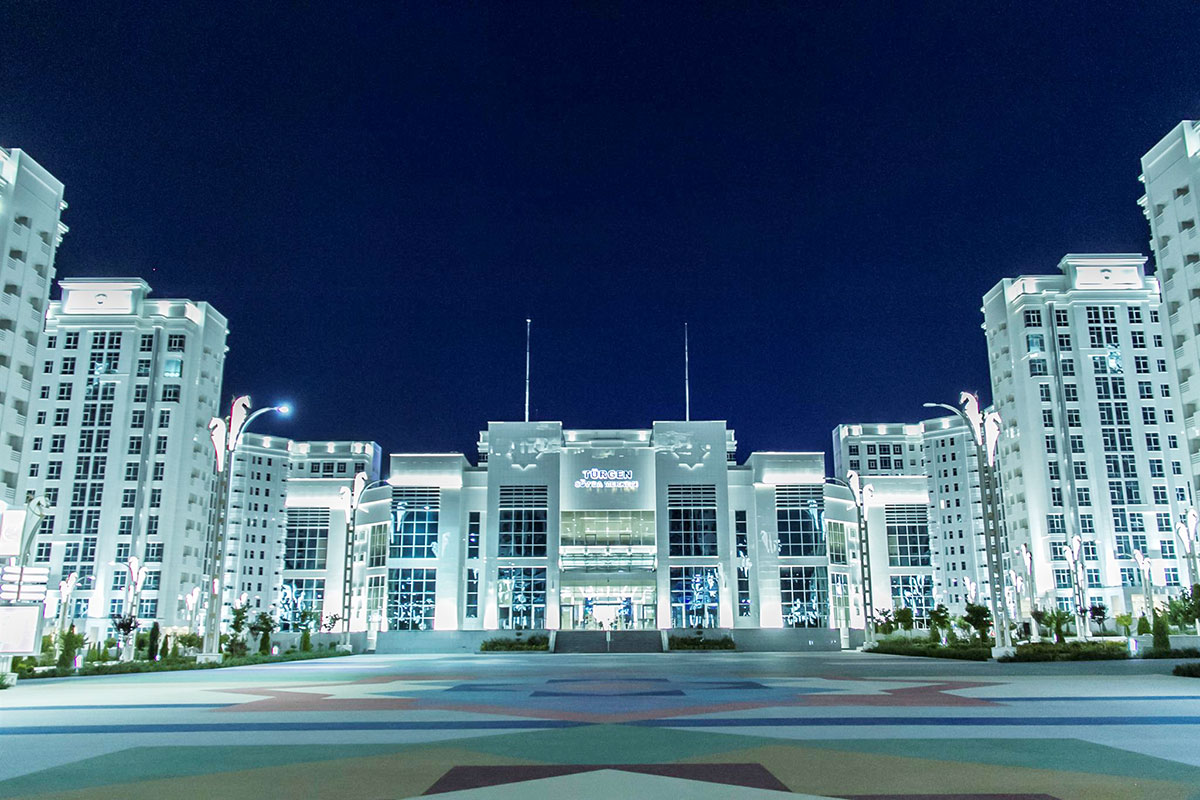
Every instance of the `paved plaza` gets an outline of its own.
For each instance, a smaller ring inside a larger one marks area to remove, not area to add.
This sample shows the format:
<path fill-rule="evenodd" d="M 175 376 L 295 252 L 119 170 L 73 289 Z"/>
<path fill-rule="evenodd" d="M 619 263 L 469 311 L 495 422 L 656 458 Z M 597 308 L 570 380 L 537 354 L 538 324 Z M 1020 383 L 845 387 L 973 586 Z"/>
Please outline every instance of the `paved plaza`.
<path fill-rule="evenodd" d="M 1200 799 L 1200 680 L 1172 677 L 1167 661 L 1008 665 L 840 653 L 798 654 L 715 653 L 585 656 L 518 654 L 435 656 L 363 656 L 231 669 L 23 682 L 0 696 L 0 798 L 360 798 L 367 800 L 441 794 L 447 798 L 628 797 L 766 798 L 792 795 L 847 798 L 1154 798 L 1160 800 Z"/>

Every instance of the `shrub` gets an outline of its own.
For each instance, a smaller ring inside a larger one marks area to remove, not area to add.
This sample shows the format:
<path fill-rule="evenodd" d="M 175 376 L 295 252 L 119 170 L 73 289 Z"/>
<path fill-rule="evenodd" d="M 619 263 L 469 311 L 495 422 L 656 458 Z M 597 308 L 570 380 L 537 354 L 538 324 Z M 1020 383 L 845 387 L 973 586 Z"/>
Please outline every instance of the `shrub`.
<path fill-rule="evenodd" d="M 307 653 L 294 653 L 290 655 L 266 656 L 254 654 L 239 658 L 228 657 L 222 662 L 197 663 L 192 659 L 180 659 L 168 661 L 148 662 L 117 662 L 86 665 L 77 672 L 69 670 L 57 670 L 34 673 L 31 667 L 17 672 L 21 679 L 52 677 L 83 676 L 208 669 L 288 662 L 298 660 L 335 657 L 344 655 L 336 651 L 326 651 Z"/>
<path fill-rule="evenodd" d="M 482 652 L 512 651 L 547 651 L 549 647 L 549 637 L 544 635 L 534 635 L 523 638 L 498 637 L 484 640 L 479 647 Z"/>
<path fill-rule="evenodd" d="M 1138 635 L 1152 634 L 1152 628 L 1150 623 L 1143 614 L 1138 620 L 1136 630 Z"/>
<path fill-rule="evenodd" d="M 988 638 L 988 632 L 992 624 L 992 616 L 989 608 L 980 604 L 967 603 L 965 607 L 964 619 L 969 626 L 975 630 L 980 644 L 986 643 Z"/>
<path fill-rule="evenodd" d="M 1156 651 L 1171 651 L 1169 631 L 1165 615 L 1161 614 L 1155 614 L 1152 629 L 1153 640 L 1152 649 Z"/>
<path fill-rule="evenodd" d="M 1192 662 L 1176 665 L 1173 670 L 1174 676 L 1200 678 L 1200 662 Z"/>
<path fill-rule="evenodd" d="M 998 660 L 1005 662 L 1030 662 L 1112 660 L 1128 659 L 1130 655 L 1127 647 L 1124 643 L 1118 642 L 1085 641 L 1081 642 L 1054 643 L 1042 642 L 1016 646 L 1014 655 L 1002 657 Z"/>
<path fill-rule="evenodd" d="M 310 632 L 307 628 L 302 631 L 299 644 L 299 649 L 304 652 L 308 652 L 312 650 L 311 636 Z"/>
<path fill-rule="evenodd" d="M 679 650 L 735 650 L 736 646 L 731 636 L 727 635 L 716 638 L 707 638 L 700 636 L 668 636 L 668 649 L 672 651 Z"/>
<path fill-rule="evenodd" d="M 959 642 L 943 646 L 937 643 L 926 641 L 913 641 L 886 639 L 875 642 L 866 652 L 893 655 L 914 656 L 979 661 L 989 660 L 991 654 L 988 648 L 975 642 Z"/>
<path fill-rule="evenodd" d="M 1178 648 L 1162 650 L 1156 649 L 1151 649 L 1140 653 L 1139 656 L 1145 659 L 1163 659 L 1186 658 L 1200 658 L 1200 649 L 1196 648 Z"/>
<path fill-rule="evenodd" d="M 159 623 L 155 620 L 148 635 L 148 642 L 147 646 L 148 656 L 151 661 L 156 660 L 158 655 L 161 631 Z"/>

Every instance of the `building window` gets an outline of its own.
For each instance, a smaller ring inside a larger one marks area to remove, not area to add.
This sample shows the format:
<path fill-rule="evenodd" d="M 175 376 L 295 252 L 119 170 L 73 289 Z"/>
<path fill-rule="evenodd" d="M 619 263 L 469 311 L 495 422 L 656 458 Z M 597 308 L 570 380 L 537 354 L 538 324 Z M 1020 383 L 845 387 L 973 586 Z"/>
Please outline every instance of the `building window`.
<path fill-rule="evenodd" d="M 719 583 L 717 570 L 713 567 L 688 566 L 670 568 L 670 599 L 672 628 L 694 628 L 699 627 L 710 628 L 719 626 Z"/>
<path fill-rule="evenodd" d="M 285 543 L 285 570 L 318 570 L 326 567 L 330 513 L 329 508 L 287 508 Z"/>
<path fill-rule="evenodd" d="M 885 518 L 890 566 L 931 566 L 931 554 L 927 510 L 926 505 L 889 505 L 885 507 Z"/>
<path fill-rule="evenodd" d="M 392 537 L 389 548 L 389 558 L 436 558 L 438 554 L 438 540 L 440 503 L 439 492 L 435 487 L 422 488 L 394 488 L 392 499 Z"/>
<path fill-rule="evenodd" d="M 933 589 L 931 577 L 927 575 L 892 575 L 890 581 L 893 609 L 906 608 L 912 609 L 915 619 L 921 621 L 928 619 L 929 612 L 933 606 Z"/>
<path fill-rule="evenodd" d="M 497 591 L 499 624 L 501 629 L 544 629 L 546 622 L 546 568 L 510 567 L 499 569 Z"/>
<path fill-rule="evenodd" d="M 479 559 L 480 549 L 481 525 L 481 513 L 477 511 L 469 512 L 467 536 L 467 553 L 466 557 L 469 559 Z"/>
<path fill-rule="evenodd" d="M 847 549 L 847 524 L 840 522 L 829 521 L 826 523 L 829 558 L 831 564 L 844 565 L 848 564 Z"/>
<path fill-rule="evenodd" d="M 471 619 L 478 618 L 479 604 L 479 570 L 468 568 L 466 575 L 465 606 L 464 617 Z"/>
<path fill-rule="evenodd" d="M 503 486 L 499 486 L 498 555 L 503 558 L 522 557 L 545 557 L 547 553 L 548 488 L 544 486 Z"/>
<path fill-rule="evenodd" d="M 385 522 L 370 526 L 368 534 L 369 541 L 368 558 L 368 567 L 385 567 L 389 546 L 389 527 Z"/>
<path fill-rule="evenodd" d="M 716 487 L 712 485 L 668 485 L 668 514 L 669 555 L 673 557 L 709 557 L 718 555 L 717 536 L 717 516 Z"/>
<path fill-rule="evenodd" d="M 1041 310 L 1035 309 L 1029 309 L 1024 311 L 1024 325 L 1026 328 L 1033 327 L 1042 327 L 1042 317 Z"/>
<path fill-rule="evenodd" d="M 178 402 L 180 399 L 180 385 L 165 385 L 162 387 L 161 400 L 164 402 Z"/>
<path fill-rule="evenodd" d="M 823 524 L 823 489 L 820 484 L 776 486 L 776 513 L 779 556 L 822 557 L 826 555 L 827 547 Z"/>
<path fill-rule="evenodd" d="M 279 618 L 280 629 L 284 631 L 299 630 L 305 624 L 315 627 L 319 620 L 323 611 L 324 590 L 325 580 L 321 578 L 285 578 L 282 583 Z"/>
<path fill-rule="evenodd" d="M 169 334 L 168 339 L 167 348 L 168 352 L 185 352 L 186 336 L 183 334 Z"/>
<path fill-rule="evenodd" d="M 784 625 L 788 627 L 813 628 L 826 627 L 829 615 L 828 596 L 828 578 L 826 566 L 795 566 L 780 568 L 780 594 Z"/>

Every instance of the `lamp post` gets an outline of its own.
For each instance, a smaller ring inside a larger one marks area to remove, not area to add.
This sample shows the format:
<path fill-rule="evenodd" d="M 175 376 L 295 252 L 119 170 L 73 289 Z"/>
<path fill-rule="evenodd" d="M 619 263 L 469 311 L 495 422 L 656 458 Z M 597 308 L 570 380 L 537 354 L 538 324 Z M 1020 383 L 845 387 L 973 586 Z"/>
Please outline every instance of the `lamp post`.
<path fill-rule="evenodd" d="M 225 546 L 230 508 L 232 503 L 232 475 L 237 448 L 247 428 L 258 416 L 274 411 L 286 416 L 292 412 L 288 405 L 266 407 L 250 413 L 251 401 L 248 395 L 234 398 L 228 418 L 214 417 L 209 424 L 210 437 L 214 447 L 215 469 L 218 474 L 217 499 L 218 516 L 215 522 L 212 551 L 209 556 L 210 591 L 205 617 L 204 648 L 197 661 L 217 661 L 221 660 L 220 645 L 220 628 L 222 601 L 222 586 L 225 564 Z"/>
<path fill-rule="evenodd" d="M 1021 543 L 1020 552 L 1025 571 L 1025 587 L 1028 591 L 1030 629 L 1031 639 L 1034 643 L 1040 641 L 1040 633 L 1037 621 L 1033 614 L 1036 602 L 1036 588 L 1032 553 L 1027 544 Z"/>
<path fill-rule="evenodd" d="M 368 482 L 366 472 L 360 472 L 355 475 L 352 487 L 342 487 L 339 494 L 348 504 L 348 508 L 342 590 L 342 649 L 346 650 L 350 649 L 350 620 L 352 608 L 351 598 L 353 585 L 353 571 L 354 541 L 357 512 L 362 500 L 363 493 L 368 489 L 390 484 L 387 478 Z"/>
<path fill-rule="evenodd" d="M 999 503 L 998 488 L 995 478 L 995 455 L 999 437 L 1000 418 L 997 412 L 981 413 L 978 398 L 967 392 L 962 392 L 960 398 L 963 408 L 940 403 L 924 403 L 925 408 L 941 408 L 951 411 L 963 421 L 971 432 L 977 459 L 987 560 L 987 569 L 990 586 L 989 599 L 996 630 L 997 650 L 1011 650 L 1011 639 L 1003 590 L 1004 578 L 997 511 Z"/>
<path fill-rule="evenodd" d="M 1150 614 L 1150 619 L 1153 623 L 1154 615 L 1152 573 L 1151 569 L 1152 565 L 1151 559 L 1144 554 L 1140 549 L 1135 549 L 1133 554 L 1135 560 L 1142 575 L 1142 582 L 1146 613 Z"/>
<path fill-rule="evenodd" d="M 1076 613 L 1076 622 L 1078 634 L 1081 639 L 1088 639 L 1088 608 L 1085 601 L 1086 569 L 1082 551 L 1082 537 L 1077 534 L 1072 539 L 1065 553 L 1068 560 L 1072 591 Z"/>
<path fill-rule="evenodd" d="M 1200 518 L 1195 509 L 1189 509 L 1185 515 L 1185 521 L 1180 521 L 1175 528 L 1175 534 L 1179 541 L 1184 554 L 1188 591 L 1194 593 L 1196 585 L 1200 584 L 1200 572 L 1197 568 L 1197 554 L 1198 544 L 1196 534 Z M 1194 620 L 1197 635 L 1200 635 L 1200 616 Z M 1197 603 L 1197 598 L 1192 596 L 1193 605 Z"/>
<path fill-rule="evenodd" d="M 874 637 L 873 624 L 874 613 L 866 516 L 864 506 L 865 501 L 874 491 L 872 485 L 861 486 L 861 479 L 857 472 L 849 470 L 847 481 L 834 477 L 825 478 L 828 482 L 845 487 L 851 494 L 856 510 L 859 542 L 860 568 L 864 608 L 864 637 L 867 642 L 872 642 Z M 847 597 L 847 609 L 850 601 Z"/>

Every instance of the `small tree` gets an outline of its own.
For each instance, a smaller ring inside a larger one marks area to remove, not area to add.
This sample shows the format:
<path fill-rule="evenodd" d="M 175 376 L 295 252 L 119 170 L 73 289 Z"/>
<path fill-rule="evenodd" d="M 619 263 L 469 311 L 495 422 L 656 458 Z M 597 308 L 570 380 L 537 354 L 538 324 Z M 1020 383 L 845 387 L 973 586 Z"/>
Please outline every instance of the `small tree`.
<path fill-rule="evenodd" d="M 1115 616 L 1114 619 L 1115 624 L 1122 628 L 1124 635 L 1127 637 L 1131 635 L 1131 627 L 1133 623 L 1133 618 L 1131 613 L 1123 613 Z"/>
<path fill-rule="evenodd" d="M 978 604 L 968 603 L 965 607 L 964 619 L 969 626 L 976 631 L 977 638 L 981 644 L 986 644 L 988 640 L 988 633 L 992 624 L 992 615 L 987 606 Z"/>
<path fill-rule="evenodd" d="M 1088 613 L 1090 618 L 1098 627 L 1101 633 L 1105 632 L 1104 624 L 1108 616 L 1108 610 L 1106 605 L 1102 603 L 1098 603 L 1090 606 Z"/>
<path fill-rule="evenodd" d="M 1053 633 L 1055 643 L 1062 644 L 1065 640 L 1066 630 L 1068 626 L 1074 618 L 1072 613 L 1062 609 L 1056 608 L 1051 608 L 1041 612 L 1042 619 L 1038 622 Z"/>
<path fill-rule="evenodd" d="M 1139 617 L 1137 625 L 1137 635 L 1145 635 L 1153 633 L 1151 624 L 1144 614 Z"/>
<path fill-rule="evenodd" d="M 877 612 L 875 619 L 875 628 L 880 634 L 887 635 L 893 633 L 896 629 L 896 621 L 891 611 L 892 610 L 884 609 Z"/>
<path fill-rule="evenodd" d="M 246 655 L 248 648 L 243 633 L 246 629 L 249 611 L 249 602 L 233 607 L 230 627 L 231 632 L 225 646 L 225 653 L 236 657 Z"/>
<path fill-rule="evenodd" d="M 73 670 L 75 659 L 79 649 L 85 645 L 86 639 L 82 634 L 76 633 L 74 625 L 66 632 L 61 635 L 60 652 L 56 663 L 57 671 L 66 672 Z"/>
<path fill-rule="evenodd" d="M 259 637 L 259 653 L 265 655 L 270 654 L 271 644 L 270 634 L 277 628 L 276 623 L 267 612 L 260 612 L 253 623 L 249 626 L 250 631 Z"/>
<path fill-rule="evenodd" d="M 161 630 L 158 622 L 155 620 L 149 633 L 147 648 L 148 659 L 151 661 L 156 661 L 158 656 L 160 645 L 160 640 Z"/>
<path fill-rule="evenodd" d="M 894 617 L 896 624 L 907 633 L 911 633 L 915 624 L 915 616 L 912 608 L 903 607 L 895 610 Z"/>
<path fill-rule="evenodd" d="M 170 651 L 169 646 L 170 644 L 168 635 L 163 635 L 159 648 L 161 660 L 167 660 L 170 656 Z"/>
<path fill-rule="evenodd" d="M 929 612 L 928 619 L 930 627 L 930 640 L 936 642 L 940 642 L 941 638 L 940 633 L 942 629 L 951 629 L 951 616 L 947 607 L 943 604 L 939 604 Z"/>
<path fill-rule="evenodd" d="M 1171 646 L 1168 626 L 1165 615 L 1160 613 L 1155 613 L 1152 628 L 1152 633 L 1153 637 L 1152 648 L 1155 651 L 1167 652 L 1171 650 Z"/>

